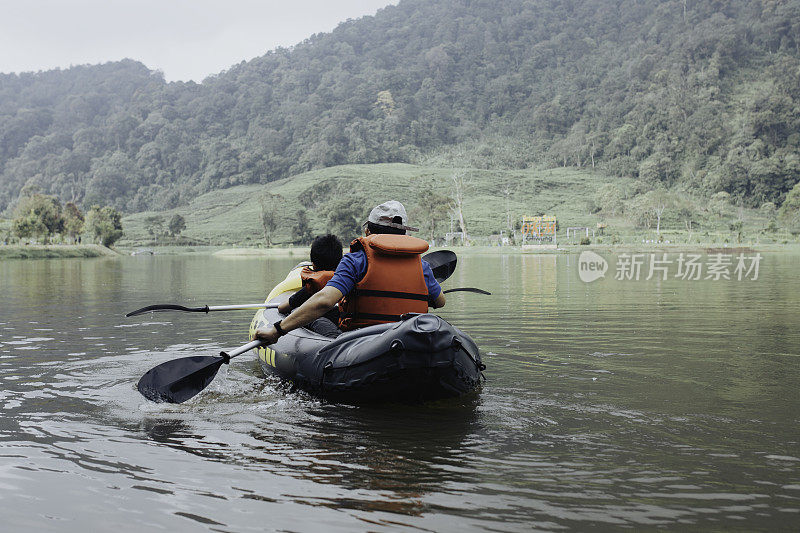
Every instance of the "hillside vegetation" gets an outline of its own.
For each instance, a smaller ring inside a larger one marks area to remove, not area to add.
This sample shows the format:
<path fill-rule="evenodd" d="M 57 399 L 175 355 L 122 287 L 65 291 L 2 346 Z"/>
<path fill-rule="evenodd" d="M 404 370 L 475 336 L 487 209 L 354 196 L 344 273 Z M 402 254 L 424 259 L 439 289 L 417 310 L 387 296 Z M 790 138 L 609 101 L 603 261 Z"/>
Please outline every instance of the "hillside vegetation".
<path fill-rule="evenodd" d="M 278 49 L 199 83 L 166 83 L 161 75 L 132 60 L 37 73 L 0 75 L 0 211 L 14 203 L 22 191 L 38 191 L 83 205 L 111 205 L 127 213 L 187 206 L 208 191 L 267 183 L 310 170 L 345 164 L 412 162 L 430 165 L 492 169 L 592 168 L 609 176 L 632 178 L 652 187 L 657 183 L 707 196 L 724 190 L 734 201 L 757 207 L 767 200 L 779 205 L 800 175 L 800 0 L 440 0 L 404 0 L 371 16 L 344 23 L 330 33 L 316 35 L 290 49 Z"/>
<path fill-rule="evenodd" d="M 344 241 L 355 237 L 359 222 L 363 222 L 371 208 L 388 199 L 398 199 L 406 205 L 413 225 L 420 227 L 426 239 L 430 232 L 426 213 L 421 209 L 425 198 L 437 193 L 444 196 L 450 193 L 452 175 L 457 171 L 465 174 L 468 196 L 464 208 L 468 233 L 484 236 L 506 229 L 508 217 L 514 226 L 522 214 L 531 215 L 558 212 L 578 223 L 588 224 L 592 219 L 587 210 L 584 196 L 601 187 L 605 178 L 599 173 L 581 172 L 570 169 L 489 171 L 480 169 L 449 169 L 397 163 L 368 165 L 346 165 L 312 171 L 266 185 L 239 186 L 202 195 L 187 206 L 156 214 L 167 217 L 178 213 L 187 221 L 184 236 L 209 244 L 263 244 L 265 240 L 263 226 L 261 222 L 262 200 L 265 194 L 280 195 L 274 200 L 278 206 L 281 222 L 274 235 L 273 242 L 287 244 L 297 240 L 291 233 L 301 211 L 307 216 L 311 235 L 336 231 Z M 144 212 L 124 217 L 125 241 L 140 242 L 151 240 L 145 220 L 157 213 Z M 352 232 L 346 234 L 330 224 L 329 213 L 341 203 L 346 216 L 353 216 Z M 440 238 L 451 229 L 449 214 L 443 209 L 438 215 L 434 236 Z M 503 188 L 510 184 L 507 204 Z"/>
<path fill-rule="evenodd" d="M 261 221 L 264 209 L 276 208 L 279 222 L 271 236 L 273 244 L 284 245 L 308 242 L 298 235 L 297 227 L 300 216 L 308 220 L 307 236 L 330 232 L 337 233 L 345 243 L 359 234 L 359 226 L 373 206 L 388 199 L 398 199 L 407 206 L 411 224 L 420 228 L 419 236 L 441 242 L 445 233 L 451 230 L 449 213 L 445 209 L 432 213 L 427 208 L 430 195 L 445 195 L 452 191 L 452 175 L 463 175 L 468 194 L 463 209 L 467 229 L 473 244 L 490 244 L 498 242 L 487 237 L 503 231 L 510 236 L 518 229 L 521 216 L 556 215 L 559 221 L 559 242 L 566 242 L 566 228 L 578 226 L 595 230 L 599 221 L 607 226 L 599 242 L 629 244 L 657 238 L 655 220 L 645 223 L 629 213 L 645 210 L 636 206 L 638 187 L 636 180 L 621 177 L 610 181 L 600 173 L 585 169 L 569 169 L 488 171 L 481 169 L 445 169 L 398 163 L 394 164 L 348 165 L 312 171 L 266 185 L 244 185 L 202 195 L 188 204 L 166 212 L 142 212 L 123 218 L 125 233 L 121 245 L 168 244 L 176 242 L 165 236 L 155 239 L 148 229 L 148 219 L 157 216 L 167 219 L 177 214 L 187 221 L 181 237 L 194 244 L 264 246 L 267 241 Z M 688 232 L 678 204 L 665 211 L 660 229 L 665 239 L 687 243 L 739 242 L 739 230 L 746 241 L 779 242 L 786 239 L 797 240 L 787 234 L 766 230 L 775 214 L 737 207 L 724 203 L 702 206 L 698 201 L 690 216 L 692 231 Z M 594 199 L 601 199 L 603 190 L 612 185 L 623 194 L 619 200 L 629 206 L 628 215 L 598 211 Z M 349 223 L 329 216 L 337 209 Z"/>

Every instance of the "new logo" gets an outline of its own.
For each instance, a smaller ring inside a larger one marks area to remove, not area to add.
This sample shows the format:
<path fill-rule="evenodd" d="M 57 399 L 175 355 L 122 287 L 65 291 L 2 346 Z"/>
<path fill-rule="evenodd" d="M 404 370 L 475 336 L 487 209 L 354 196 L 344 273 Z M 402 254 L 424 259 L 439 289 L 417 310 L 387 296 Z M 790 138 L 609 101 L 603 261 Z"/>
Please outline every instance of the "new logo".
<path fill-rule="evenodd" d="M 604 258 L 596 253 L 591 251 L 582 251 L 578 259 L 579 272 L 579 276 L 582 281 L 587 283 L 592 282 L 604 276 L 608 268 L 608 264 Z"/>

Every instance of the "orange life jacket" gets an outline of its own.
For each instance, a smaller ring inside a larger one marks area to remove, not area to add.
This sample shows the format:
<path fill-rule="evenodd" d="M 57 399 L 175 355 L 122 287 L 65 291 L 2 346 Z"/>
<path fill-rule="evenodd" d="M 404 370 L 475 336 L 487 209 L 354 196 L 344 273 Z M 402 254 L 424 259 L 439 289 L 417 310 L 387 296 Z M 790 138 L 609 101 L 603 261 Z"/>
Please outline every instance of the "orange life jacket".
<path fill-rule="evenodd" d="M 343 299 L 340 305 L 342 310 L 339 326 L 342 330 L 349 330 L 375 324 L 398 321 L 402 314 L 411 312 L 424 313 L 428 311 L 428 291 L 422 269 L 421 254 L 428 249 L 428 242 L 406 235 L 374 234 L 351 241 L 350 252 L 364 251 L 367 262 L 367 270 L 362 280 L 357 283 L 355 288 Z"/>
<path fill-rule="evenodd" d="M 334 271 L 328 270 L 315 271 L 310 267 L 304 267 L 301 271 L 301 278 L 303 287 L 304 287 L 309 295 L 314 294 L 322 289 L 332 277 L 334 275 Z"/>

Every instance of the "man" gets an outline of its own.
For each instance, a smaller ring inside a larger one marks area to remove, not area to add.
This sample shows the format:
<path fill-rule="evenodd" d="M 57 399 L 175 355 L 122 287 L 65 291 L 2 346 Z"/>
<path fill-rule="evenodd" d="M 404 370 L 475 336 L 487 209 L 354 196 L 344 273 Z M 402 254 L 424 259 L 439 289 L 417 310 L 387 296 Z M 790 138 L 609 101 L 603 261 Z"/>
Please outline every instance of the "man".
<path fill-rule="evenodd" d="M 402 203 L 392 200 L 375 207 L 370 213 L 365 226 L 365 236 L 351 242 L 351 252 L 344 255 L 333 276 L 324 287 L 286 317 L 272 326 L 257 330 L 254 337 L 270 344 L 289 331 L 307 325 L 329 311 L 344 297 L 340 328 L 347 330 L 374 324 L 396 321 L 404 312 L 426 312 L 428 306 L 439 308 L 445 305 L 445 297 L 428 264 L 419 257 L 429 247 L 425 241 L 406 235 L 407 230 L 417 231 L 407 226 L 407 213 Z"/>

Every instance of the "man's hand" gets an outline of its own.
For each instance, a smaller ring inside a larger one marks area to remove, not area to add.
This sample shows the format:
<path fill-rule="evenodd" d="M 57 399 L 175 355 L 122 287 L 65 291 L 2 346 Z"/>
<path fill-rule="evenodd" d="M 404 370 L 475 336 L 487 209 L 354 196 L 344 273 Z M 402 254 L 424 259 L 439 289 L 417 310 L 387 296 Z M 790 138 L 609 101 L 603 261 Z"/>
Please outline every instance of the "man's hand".
<path fill-rule="evenodd" d="M 256 339 L 264 341 L 268 345 L 274 344 L 279 338 L 279 334 L 274 326 L 270 326 L 265 328 L 256 330 L 254 336 L 254 340 Z"/>

